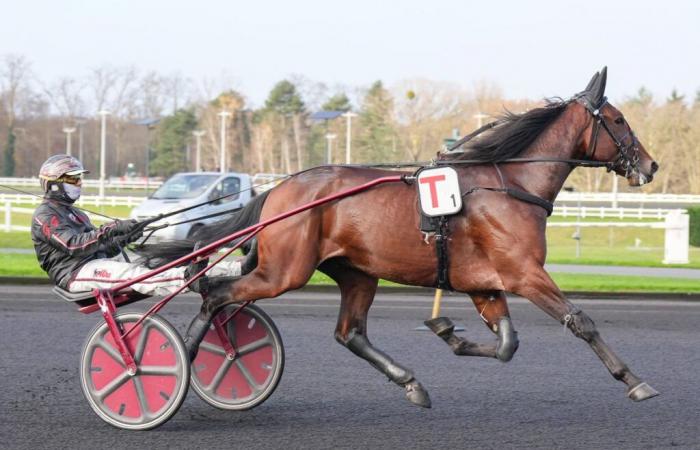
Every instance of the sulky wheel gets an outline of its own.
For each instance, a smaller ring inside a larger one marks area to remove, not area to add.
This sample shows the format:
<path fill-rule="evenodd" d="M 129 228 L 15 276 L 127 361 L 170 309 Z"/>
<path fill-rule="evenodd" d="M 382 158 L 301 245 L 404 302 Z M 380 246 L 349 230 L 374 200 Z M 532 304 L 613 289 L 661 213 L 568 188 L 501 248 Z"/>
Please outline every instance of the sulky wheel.
<path fill-rule="evenodd" d="M 271 318 L 258 307 L 249 304 L 233 318 L 223 326 L 235 352 L 232 358 L 226 354 L 220 335 L 212 323 L 200 346 L 191 369 L 191 384 L 196 393 L 207 403 L 217 408 L 228 410 L 245 410 L 250 409 L 262 403 L 273 393 L 279 382 L 284 368 L 284 352 L 281 337 Z M 229 317 L 240 306 L 231 304 L 216 315 L 219 320 Z"/>
<path fill-rule="evenodd" d="M 129 376 L 106 323 L 98 324 L 89 334 L 82 351 L 80 374 L 82 390 L 95 413 L 106 422 L 118 428 L 133 430 L 145 430 L 154 428 L 164 423 L 176 413 L 186 396 L 190 374 L 187 353 L 181 337 L 167 321 L 153 314 L 126 338 L 127 345 L 133 353 L 138 372 L 133 376 Z M 143 315 L 125 312 L 114 317 L 125 331 L 132 327 Z"/>

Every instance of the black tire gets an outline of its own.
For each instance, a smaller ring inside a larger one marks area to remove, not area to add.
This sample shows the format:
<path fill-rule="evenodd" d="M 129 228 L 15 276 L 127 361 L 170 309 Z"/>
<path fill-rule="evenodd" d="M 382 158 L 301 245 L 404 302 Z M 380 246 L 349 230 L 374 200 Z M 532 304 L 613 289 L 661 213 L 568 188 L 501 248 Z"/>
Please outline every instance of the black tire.
<path fill-rule="evenodd" d="M 226 331 L 237 353 L 232 361 L 227 358 L 213 324 L 200 345 L 196 359 L 192 362 L 191 375 L 191 386 L 200 398 L 210 405 L 220 409 L 240 411 L 251 409 L 263 403 L 276 389 L 284 370 L 284 348 L 279 332 L 271 318 L 260 308 L 254 305 L 249 305 L 226 324 Z M 217 314 L 227 318 L 240 306 L 230 304 Z"/>
<path fill-rule="evenodd" d="M 137 365 L 137 374 L 129 376 L 105 322 L 97 324 L 92 330 L 84 343 L 81 356 L 80 381 L 83 393 L 94 412 L 104 421 L 118 428 L 132 430 L 148 430 L 162 425 L 178 411 L 187 394 L 190 372 L 189 360 L 183 341 L 173 326 L 160 316 L 152 315 L 142 323 L 144 333 L 138 330 L 127 337 L 127 341 L 136 349 L 134 355 Z M 124 313 L 116 315 L 115 320 L 127 329 L 143 316 L 136 313 Z"/>

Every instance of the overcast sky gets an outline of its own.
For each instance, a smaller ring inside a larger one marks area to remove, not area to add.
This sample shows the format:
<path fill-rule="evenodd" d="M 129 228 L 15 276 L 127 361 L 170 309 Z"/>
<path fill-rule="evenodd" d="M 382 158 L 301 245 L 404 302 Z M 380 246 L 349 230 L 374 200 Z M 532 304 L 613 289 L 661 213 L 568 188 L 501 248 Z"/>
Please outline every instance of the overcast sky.
<path fill-rule="evenodd" d="M 700 87 L 700 1 L 593 0 L 481 1 L 399 0 L 303 1 L 230 0 L 226 1 L 130 0 L 80 0 L 4 1 L 0 28 L 0 54 L 19 53 L 29 57 L 38 76 L 47 81 L 63 76 L 83 77 L 91 68 L 108 62 L 116 66 L 133 65 L 142 71 L 156 70 L 166 75 L 175 72 L 193 78 L 230 76 L 238 89 L 259 105 L 276 82 L 294 73 L 332 85 L 366 85 L 379 78 L 389 85 L 403 79 L 421 77 L 460 83 L 469 88 L 482 79 L 497 83 L 508 98 L 566 97 L 583 88 L 594 71 L 609 65 L 608 94 L 615 100 L 635 93 L 642 84 L 660 97 L 666 97 L 674 87 L 691 98 Z"/>

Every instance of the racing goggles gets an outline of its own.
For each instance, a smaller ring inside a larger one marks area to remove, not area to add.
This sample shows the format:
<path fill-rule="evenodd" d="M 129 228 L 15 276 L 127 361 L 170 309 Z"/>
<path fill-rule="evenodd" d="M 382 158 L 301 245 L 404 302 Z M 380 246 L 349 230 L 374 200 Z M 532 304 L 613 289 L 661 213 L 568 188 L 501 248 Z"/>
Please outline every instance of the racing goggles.
<path fill-rule="evenodd" d="M 73 185 L 77 185 L 81 184 L 82 180 L 82 174 L 78 174 L 80 175 L 64 175 L 55 181 L 60 182 L 61 182 Z"/>

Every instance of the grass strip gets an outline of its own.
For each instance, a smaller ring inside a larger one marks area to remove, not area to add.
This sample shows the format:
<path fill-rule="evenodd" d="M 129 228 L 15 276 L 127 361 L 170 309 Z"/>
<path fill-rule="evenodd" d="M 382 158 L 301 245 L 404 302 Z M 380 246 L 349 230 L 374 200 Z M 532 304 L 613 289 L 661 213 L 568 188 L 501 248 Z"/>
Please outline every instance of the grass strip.
<path fill-rule="evenodd" d="M 668 278 L 635 276 L 559 273 L 552 273 L 552 277 L 561 289 L 565 291 L 610 292 L 632 293 L 643 292 L 668 293 L 700 293 L 700 279 Z M 34 255 L 20 254 L 0 254 L 0 276 L 27 277 L 37 277 L 46 278 L 46 274 L 39 267 Z M 320 272 L 316 272 L 309 281 L 308 285 L 331 285 L 335 284 L 330 278 Z M 401 286 L 395 283 L 380 280 L 380 286 Z"/>

